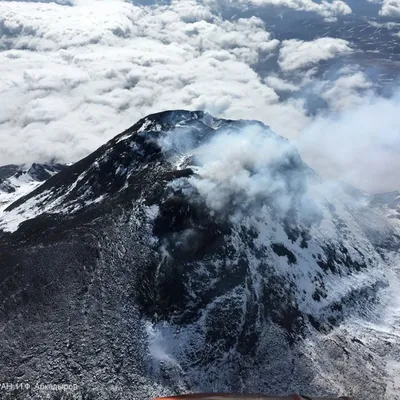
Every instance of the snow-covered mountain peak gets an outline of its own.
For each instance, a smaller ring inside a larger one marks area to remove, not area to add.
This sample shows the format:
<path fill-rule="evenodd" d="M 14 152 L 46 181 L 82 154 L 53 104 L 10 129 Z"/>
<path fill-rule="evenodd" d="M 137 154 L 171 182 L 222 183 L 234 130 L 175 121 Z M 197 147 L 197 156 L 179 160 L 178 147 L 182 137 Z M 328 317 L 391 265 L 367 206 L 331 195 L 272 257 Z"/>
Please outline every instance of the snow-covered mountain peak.
<path fill-rule="evenodd" d="M 132 191 L 139 181 L 149 170 L 161 180 L 173 180 L 178 177 L 193 175 L 192 184 L 216 206 L 215 196 L 224 197 L 235 196 L 236 200 L 247 191 L 253 191 L 254 199 L 265 192 L 265 187 L 276 178 L 271 175 L 286 174 L 286 184 L 293 188 L 300 185 L 298 170 L 304 167 L 299 155 L 286 140 L 275 134 L 265 125 L 257 121 L 234 121 L 217 119 L 203 112 L 192 112 L 179 110 L 153 114 L 141 120 L 130 128 L 107 143 L 86 158 L 74 164 L 61 173 L 6 208 L 3 220 L 0 225 L 4 229 L 16 229 L 19 223 L 40 213 L 68 213 L 75 212 L 86 206 Z M 33 165 L 27 173 L 33 181 L 38 175 L 41 179 L 49 172 L 41 166 Z M 229 194 L 226 189 L 224 173 L 230 175 L 230 182 L 237 187 Z M 222 156 L 221 161 L 209 159 L 211 153 L 216 157 Z M 214 194 L 205 187 L 215 186 Z M 271 190 L 279 191 L 281 188 L 271 186 Z M 297 175 L 290 176 L 289 170 Z"/>
<path fill-rule="evenodd" d="M 6 321 L 11 330 L 19 308 L 29 316 L 44 306 L 43 319 L 39 318 L 39 331 L 51 330 L 50 352 L 57 354 L 58 343 L 69 343 L 55 374 L 62 376 L 76 366 L 84 365 L 90 382 L 104 359 L 111 367 L 104 376 L 105 381 L 121 373 L 129 381 L 142 382 L 123 398 L 145 398 L 147 376 L 167 391 L 184 390 L 251 391 L 285 393 L 289 386 L 306 392 L 331 395 L 350 387 L 354 396 L 362 393 L 364 379 L 379 379 L 369 399 L 380 397 L 385 391 L 381 358 L 371 357 L 372 350 L 361 350 L 367 369 L 359 371 L 360 356 L 350 360 L 351 377 L 343 373 L 342 362 L 359 345 L 357 330 L 380 323 L 382 308 L 398 278 L 390 270 L 391 250 L 398 246 L 395 228 L 378 209 L 371 208 L 369 195 L 325 181 L 306 165 L 295 148 L 260 122 L 216 119 L 204 113 L 178 110 L 149 115 L 83 159 L 47 179 L 43 184 L 8 206 L 0 216 L 0 258 L 7 260 L 3 274 L 17 277 L 4 286 L 0 297 L 11 316 Z M 110 350 L 97 361 L 97 353 L 84 357 L 92 349 L 98 349 L 111 341 Z M 36 349 L 40 343 L 40 336 L 24 338 L 29 348 Z M 0 331 L 0 342 L 9 343 L 8 330 Z M 33 312 L 23 299 L 37 297 Z M 46 353 L 42 351 L 34 356 L 47 366 Z M 28 175 L 42 176 L 42 169 L 36 165 Z M 18 361 L 26 373 L 35 374 L 31 366 Z M 13 283 L 19 279 L 18 292 Z"/>

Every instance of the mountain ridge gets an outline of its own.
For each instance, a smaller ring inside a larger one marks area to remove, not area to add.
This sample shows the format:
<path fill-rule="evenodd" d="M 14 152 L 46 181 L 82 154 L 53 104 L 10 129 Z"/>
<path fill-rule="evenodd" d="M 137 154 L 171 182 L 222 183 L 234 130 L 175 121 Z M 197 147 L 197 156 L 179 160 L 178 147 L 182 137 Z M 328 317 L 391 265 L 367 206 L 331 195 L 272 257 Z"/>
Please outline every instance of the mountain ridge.
<path fill-rule="evenodd" d="M 305 164 L 290 143 L 259 122 L 220 120 L 203 113 L 177 110 L 147 116 L 88 156 L 58 173 L 28 195 L 17 200 L 0 215 L 0 259 L 4 260 L 1 274 L 0 342 L 5 350 L 0 356 L 0 370 L 3 377 L 75 383 L 80 387 L 76 393 L 64 393 L 62 398 L 143 398 L 186 391 L 234 391 L 287 393 L 296 390 L 312 395 L 348 394 L 363 399 L 392 399 L 385 394 L 390 382 L 380 342 L 368 348 L 358 342 L 371 341 L 364 326 L 378 322 L 386 296 L 396 279 L 390 270 L 391 254 L 386 246 L 396 244 L 395 229 L 381 216 L 335 188 L 330 188 Z M 9 398 L 35 398 L 34 390 Z M 361 372 L 360 361 L 369 367 Z"/>

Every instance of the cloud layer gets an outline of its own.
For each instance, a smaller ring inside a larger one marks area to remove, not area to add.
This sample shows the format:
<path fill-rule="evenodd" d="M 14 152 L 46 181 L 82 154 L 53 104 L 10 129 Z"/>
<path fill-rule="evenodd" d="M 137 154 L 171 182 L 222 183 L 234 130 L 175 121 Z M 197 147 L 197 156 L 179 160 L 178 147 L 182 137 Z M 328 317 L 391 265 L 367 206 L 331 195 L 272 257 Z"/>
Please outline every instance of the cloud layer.
<path fill-rule="evenodd" d="M 150 112 L 174 108 L 205 109 L 219 115 L 253 118 L 259 117 L 268 105 L 264 120 L 283 120 L 283 111 L 301 124 L 304 115 L 293 106 L 278 108 L 278 97 L 273 89 L 264 84 L 251 66 L 258 62 L 260 56 L 268 56 L 279 44 L 265 29 L 262 21 L 256 18 L 240 19 L 234 22 L 223 20 L 212 14 L 208 8 L 190 0 L 172 1 L 170 6 L 140 7 L 122 2 L 76 2 L 75 6 L 69 7 L 54 4 L 0 3 L 0 18 L 3 35 L 0 41 L 0 85 L 3 97 L 9 99 L 0 112 L 0 141 L 8 144 L 0 149 L 1 163 L 30 161 L 47 158 L 50 154 L 64 161 L 80 157 Z"/>
<path fill-rule="evenodd" d="M 386 17 L 400 17 L 400 0 L 383 0 L 382 6 L 380 11 L 379 14 Z"/>
<path fill-rule="evenodd" d="M 389 189 L 399 188 L 399 180 L 397 172 L 400 168 L 400 91 L 391 99 L 387 99 L 368 96 L 361 102 L 355 106 L 347 108 L 343 107 L 339 112 L 328 117 L 320 116 L 304 131 L 302 136 L 297 140 L 297 145 L 306 156 L 308 163 L 315 167 L 326 176 L 342 179 L 370 192 L 382 192 Z"/>
<path fill-rule="evenodd" d="M 348 41 L 341 39 L 325 37 L 326 38 L 318 38 L 312 41 L 308 42 L 295 39 L 287 40 L 283 41 L 279 54 L 279 65 L 283 71 L 292 71 L 299 68 L 310 67 L 321 61 L 331 59 L 340 54 L 347 54 L 352 52 Z"/>
<path fill-rule="evenodd" d="M 327 1 L 325 0 L 321 1 L 303 0 L 221 0 L 206 0 L 207 3 L 229 4 L 229 6 L 253 6 L 262 7 L 271 6 L 277 8 L 289 9 L 299 11 L 305 11 L 310 13 L 314 13 L 329 19 L 345 15 L 351 14 L 352 11 L 348 4 L 340 0 Z"/>
<path fill-rule="evenodd" d="M 356 69 L 340 69 L 329 79 L 317 74 L 321 63 L 356 54 L 358 50 L 348 41 L 327 37 L 307 41 L 295 39 L 279 41 L 269 32 L 263 21 L 255 17 L 224 19 L 218 12 L 214 0 L 173 0 L 164 4 L 143 1 L 134 4 L 118 0 L 71 0 L 54 3 L 34 2 L 0 2 L 0 91 L 4 100 L 0 109 L 0 164 L 37 162 L 53 159 L 63 162 L 76 161 L 147 114 L 163 110 L 181 108 L 207 111 L 219 117 L 257 119 L 271 126 L 274 131 L 289 138 L 297 138 L 311 126 L 317 126 L 307 108 L 311 94 L 326 105 L 326 112 L 340 113 L 365 104 L 365 95 L 372 99 L 374 87 L 367 77 Z M 251 0 L 253 6 L 278 5 L 304 11 L 316 6 L 315 13 L 328 17 L 319 7 L 339 7 L 341 2 L 282 2 Z M 265 63 L 275 66 L 261 76 L 257 68 Z M 246 1 L 239 0 L 230 4 L 250 4 Z M 313 152 L 309 147 L 303 146 L 304 152 Z"/>

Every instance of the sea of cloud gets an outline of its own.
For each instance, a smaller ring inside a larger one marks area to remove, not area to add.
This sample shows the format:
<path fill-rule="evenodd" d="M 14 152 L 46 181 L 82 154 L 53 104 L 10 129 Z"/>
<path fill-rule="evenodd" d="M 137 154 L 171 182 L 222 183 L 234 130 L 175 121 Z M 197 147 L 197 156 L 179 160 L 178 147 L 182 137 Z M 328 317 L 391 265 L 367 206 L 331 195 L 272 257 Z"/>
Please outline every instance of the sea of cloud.
<path fill-rule="evenodd" d="M 0 164 L 55 160 L 65 162 L 78 160 L 147 114 L 170 109 L 204 110 L 218 117 L 256 119 L 263 121 L 279 134 L 296 141 L 306 159 L 318 170 L 342 177 L 368 190 L 392 189 L 400 185 L 396 178 L 385 179 L 386 173 L 398 164 L 384 160 L 395 160 L 399 148 L 397 127 L 400 113 L 398 98 L 385 99 L 376 94 L 373 81 L 356 68 L 340 68 L 330 80 L 317 75 L 319 64 L 331 60 L 342 59 L 359 51 L 352 43 L 342 39 L 327 37 L 306 41 L 295 38 L 278 41 L 260 18 L 252 17 L 224 19 L 218 11 L 222 4 L 232 7 L 249 6 L 271 6 L 309 12 L 322 18 L 328 19 L 351 13 L 350 7 L 341 1 L 239 0 L 218 2 L 211 0 L 136 1 L 108 0 L 60 0 L 55 3 L 39 2 L 0 2 L 0 91 L 2 102 L 0 109 Z M 307 102 L 310 92 L 324 101 L 327 107 L 316 115 L 308 111 Z M 276 68 L 265 76 L 259 74 L 258 67 L 264 60 L 276 59 Z M 379 142 L 379 157 L 368 156 L 360 169 L 357 162 L 366 149 L 374 151 Z M 370 169 L 380 177 L 378 185 L 365 179 Z M 363 115 L 374 122 L 365 123 Z M 282 97 L 282 92 L 296 95 Z M 381 13 L 387 8 L 383 2 Z"/>

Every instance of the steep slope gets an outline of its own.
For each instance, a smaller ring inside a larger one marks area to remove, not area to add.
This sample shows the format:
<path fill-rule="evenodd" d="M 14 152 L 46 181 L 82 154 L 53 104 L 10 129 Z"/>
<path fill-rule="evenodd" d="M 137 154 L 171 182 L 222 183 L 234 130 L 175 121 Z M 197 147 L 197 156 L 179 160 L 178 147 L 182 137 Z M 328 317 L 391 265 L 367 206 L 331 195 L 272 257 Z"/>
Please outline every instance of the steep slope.
<path fill-rule="evenodd" d="M 0 344 L 0 371 L 4 379 L 28 382 L 76 383 L 78 388 L 64 393 L 62 398 L 130 399 L 191 390 L 288 392 L 298 390 L 308 394 L 351 394 L 363 399 L 387 399 L 387 386 L 393 383 L 384 360 L 358 338 L 357 327 L 349 331 L 350 324 L 360 327 L 359 321 L 377 322 L 390 286 L 388 260 L 381 257 L 386 245 L 394 245 L 393 228 L 381 215 L 354 201 L 353 197 L 323 182 L 302 160 L 292 145 L 259 122 L 219 120 L 201 112 L 171 111 L 148 116 L 82 160 L 47 179 L 45 183 L 8 206 L 0 218 L 0 286 Z M 30 399 L 39 394 L 56 399 L 54 392 L 32 388 L 7 394 L 12 398 Z"/>

